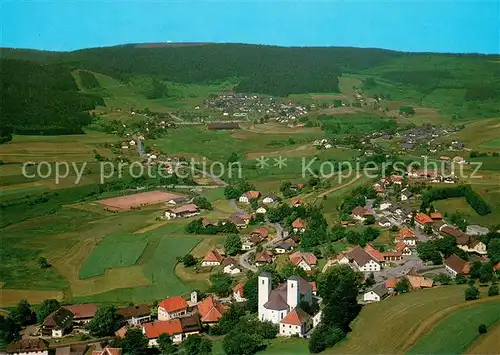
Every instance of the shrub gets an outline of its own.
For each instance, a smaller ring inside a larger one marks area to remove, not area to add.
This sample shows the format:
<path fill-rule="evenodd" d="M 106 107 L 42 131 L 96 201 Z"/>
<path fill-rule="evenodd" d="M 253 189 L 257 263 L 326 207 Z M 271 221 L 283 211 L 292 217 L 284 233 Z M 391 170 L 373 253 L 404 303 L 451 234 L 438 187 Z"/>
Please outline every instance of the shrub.
<path fill-rule="evenodd" d="M 485 324 L 480 324 L 478 328 L 478 330 L 479 334 L 483 334 L 487 332 L 487 328 Z"/>

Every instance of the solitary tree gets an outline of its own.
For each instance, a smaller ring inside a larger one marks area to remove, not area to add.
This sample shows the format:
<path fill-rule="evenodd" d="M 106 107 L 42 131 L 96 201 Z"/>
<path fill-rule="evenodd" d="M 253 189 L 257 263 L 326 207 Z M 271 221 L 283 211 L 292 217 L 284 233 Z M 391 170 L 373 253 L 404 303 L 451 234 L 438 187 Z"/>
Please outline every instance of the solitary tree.
<path fill-rule="evenodd" d="M 98 308 L 98 309 L 94 317 L 87 325 L 88 328 L 91 334 L 95 336 L 103 336 L 112 335 L 119 327 L 119 322 L 121 318 L 114 306 L 102 306 Z"/>
<path fill-rule="evenodd" d="M 478 288 L 474 286 L 469 286 L 465 291 L 465 299 L 466 301 L 470 300 L 474 300 L 479 298 L 479 292 Z"/>
<path fill-rule="evenodd" d="M 22 299 L 17 305 L 15 309 L 10 312 L 10 317 L 14 322 L 20 326 L 24 326 L 32 324 L 36 321 L 36 315 L 33 311 L 30 304 L 26 299 Z"/>
<path fill-rule="evenodd" d="M 478 328 L 478 330 L 479 334 L 483 334 L 487 333 L 487 326 L 484 324 L 480 324 Z"/>

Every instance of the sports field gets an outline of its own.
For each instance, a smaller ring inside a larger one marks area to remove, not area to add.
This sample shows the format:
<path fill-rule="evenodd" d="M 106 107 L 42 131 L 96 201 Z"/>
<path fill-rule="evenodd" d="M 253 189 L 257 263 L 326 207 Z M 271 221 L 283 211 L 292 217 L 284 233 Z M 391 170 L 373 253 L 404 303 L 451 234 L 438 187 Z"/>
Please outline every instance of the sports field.
<path fill-rule="evenodd" d="M 461 354 L 479 337 L 478 328 L 479 324 L 484 324 L 488 327 L 492 326 L 500 321 L 500 298 L 496 296 L 496 301 L 492 300 L 489 302 L 475 305 L 455 312 L 437 324 L 431 331 L 421 338 L 410 350 L 407 354 Z"/>

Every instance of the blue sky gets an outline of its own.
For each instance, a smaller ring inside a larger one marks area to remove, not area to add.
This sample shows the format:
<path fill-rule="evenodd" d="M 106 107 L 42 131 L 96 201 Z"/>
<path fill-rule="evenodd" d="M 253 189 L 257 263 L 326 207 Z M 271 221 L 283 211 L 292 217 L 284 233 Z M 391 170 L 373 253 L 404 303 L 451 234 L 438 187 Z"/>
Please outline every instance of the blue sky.
<path fill-rule="evenodd" d="M 360 1 L 356 0 L 288 1 L 254 1 L 242 0 L 212 1 L 190 0 L 178 1 L 156 0 L 133 1 L 99 0 L 47 0 L 43 1 L 2 0 L 2 46 L 11 47 L 56 50 L 70 50 L 127 43 L 152 42 L 231 42 L 269 44 L 289 46 L 341 46 L 374 47 L 410 51 L 500 53 L 500 0 L 468 1 L 419 0 L 415 1 L 403 0 Z"/>

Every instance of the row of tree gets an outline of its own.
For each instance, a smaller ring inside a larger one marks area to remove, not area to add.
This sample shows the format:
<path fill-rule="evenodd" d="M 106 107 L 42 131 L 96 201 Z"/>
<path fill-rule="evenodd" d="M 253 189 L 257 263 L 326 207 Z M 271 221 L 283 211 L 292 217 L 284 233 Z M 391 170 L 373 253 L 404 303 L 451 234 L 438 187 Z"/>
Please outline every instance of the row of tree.
<path fill-rule="evenodd" d="M 453 187 L 433 188 L 426 190 L 422 198 L 422 203 L 421 208 L 425 208 L 429 206 L 433 201 L 459 197 L 464 197 L 470 206 L 480 215 L 486 215 L 491 213 L 491 209 L 481 196 L 476 193 L 471 187 L 470 185 L 461 185 Z"/>

